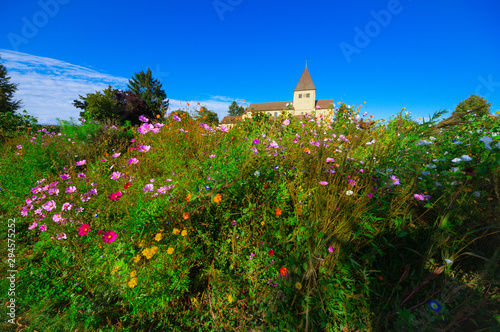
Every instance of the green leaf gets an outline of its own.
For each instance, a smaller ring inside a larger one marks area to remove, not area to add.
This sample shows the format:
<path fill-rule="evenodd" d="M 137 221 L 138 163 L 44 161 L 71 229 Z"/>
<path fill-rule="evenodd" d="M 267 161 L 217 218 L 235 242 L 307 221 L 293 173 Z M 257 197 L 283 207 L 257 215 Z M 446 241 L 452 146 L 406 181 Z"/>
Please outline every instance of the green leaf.
<path fill-rule="evenodd" d="M 408 235 L 408 233 L 404 231 L 401 232 L 397 235 L 401 238 L 406 237 L 404 236 Z"/>

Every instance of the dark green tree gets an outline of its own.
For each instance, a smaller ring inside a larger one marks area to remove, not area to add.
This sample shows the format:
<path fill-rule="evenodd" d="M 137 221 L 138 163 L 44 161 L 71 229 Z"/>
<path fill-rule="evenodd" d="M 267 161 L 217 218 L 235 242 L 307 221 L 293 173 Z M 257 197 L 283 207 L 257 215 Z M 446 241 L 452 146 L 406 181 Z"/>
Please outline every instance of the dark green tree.
<path fill-rule="evenodd" d="M 213 111 L 209 110 L 204 106 L 202 106 L 198 112 L 198 116 L 201 121 L 202 122 L 211 125 L 217 125 L 219 122 L 218 114 Z"/>
<path fill-rule="evenodd" d="M 230 116 L 241 116 L 245 111 L 244 107 L 242 106 L 237 106 L 239 105 L 235 102 L 237 101 L 233 101 L 229 107 L 228 114 Z"/>
<path fill-rule="evenodd" d="M 451 114 L 461 113 L 465 113 L 470 110 L 474 115 L 481 116 L 490 114 L 491 107 L 492 103 L 488 103 L 488 101 L 483 97 L 476 95 L 471 95 L 464 101 L 460 101 L 460 103 L 456 106 L 455 111 Z"/>
<path fill-rule="evenodd" d="M 14 112 L 19 109 L 22 105 L 21 100 L 14 100 L 14 94 L 17 89 L 18 84 L 10 83 L 11 76 L 9 78 L 6 67 L 0 62 L 0 113 Z"/>
<path fill-rule="evenodd" d="M 149 109 L 156 115 L 163 116 L 163 112 L 167 110 L 169 105 L 169 101 L 164 90 L 162 90 L 162 85 L 158 79 L 153 79 L 151 71 L 149 67 L 147 72 L 142 71 L 135 74 L 133 78 L 129 80 L 128 89 L 136 95 L 140 97 L 146 104 Z"/>
<path fill-rule="evenodd" d="M 73 104 L 75 107 L 83 110 L 80 114 L 81 117 L 87 120 L 93 119 L 94 120 L 100 121 L 108 119 L 119 119 L 120 108 L 115 99 L 116 94 L 119 90 L 115 89 L 111 86 L 109 86 L 101 92 L 97 91 L 94 93 L 89 93 L 84 97 L 79 95 L 80 100 L 74 100 Z"/>

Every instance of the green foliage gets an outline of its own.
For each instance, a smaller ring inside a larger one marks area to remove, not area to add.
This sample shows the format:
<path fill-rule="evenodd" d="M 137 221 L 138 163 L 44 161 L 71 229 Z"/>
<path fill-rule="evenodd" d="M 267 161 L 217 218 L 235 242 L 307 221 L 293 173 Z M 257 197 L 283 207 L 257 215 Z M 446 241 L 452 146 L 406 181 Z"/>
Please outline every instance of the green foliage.
<path fill-rule="evenodd" d="M 316 121 L 293 121 L 284 129 L 281 121 L 269 121 L 269 115 L 257 113 L 238 130 L 209 132 L 199 125 L 205 121 L 179 109 L 180 123 L 169 116 L 159 132 L 138 133 L 137 128 L 87 121 L 82 127 L 67 121 L 36 134 L 36 140 L 21 135 L 10 140 L 0 163 L 2 214 L 16 221 L 16 236 L 18 281 L 16 293 L 18 323 L 33 330 L 213 331 L 230 330 L 295 331 L 482 330 L 496 328 L 500 250 L 498 196 L 500 161 L 498 142 L 499 122 L 491 117 L 476 118 L 460 132 L 462 145 L 453 142 L 457 134 L 444 133 L 430 145 L 417 144 L 428 139 L 424 125 L 419 126 L 406 116 L 394 119 L 365 136 L 345 119 L 346 126 L 322 129 L 325 137 L 344 135 L 349 142 L 333 139 L 318 145 Z M 56 202 L 56 210 L 48 211 L 34 228 L 35 210 L 50 200 Z M 51 219 L 66 203 L 74 204 L 58 224 Z M 46 196 L 28 207 L 25 199 L 31 199 L 38 187 Z M 114 241 L 104 243 L 108 230 L 117 233 Z M 494 138 L 489 150 L 480 139 L 485 136 Z M 90 232 L 80 235 L 82 224 L 89 224 Z M 438 313 L 428 303 L 435 300 L 441 307 Z M 8 289 L 8 279 L 0 279 L 0 287 Z M 466 154 L 473 160 L 452 162 Z M 267 147 L 268 139 L 277 143 L 279 148 Z M 7 242 L 7 231 L 1 231 L 0 240 Z M 70 185 L 76 188 L 75 194 L 65 192 Z M 351 117 L 356 114 L 351 109 L 342 116 Z M 49 192 L 51 182 L 60 193 Z M 119 198 L 111 199 L 111 193 L 121 192 Z M 7 308 L 1 305 L 0 314 L 5 316 Z M 431 198 L 421 200 L 415 197 L 425 194 Z M 42 224 L 47 224 L 47 231 L 39 231 Z M 64 232 L 67 239 L 57 239 Z M 26 209 L 27 217 L 19 215 Z"/>
<path fill-rule="evenodd" d="M 74 100 L 73 106 L 84 110 L 80 114 L 80 116 L 88 121 L 93 120 L 102 121 L 110 119 L 119 119 L 119 106 L 115 100 L 115 95 L 118 90 L 113 88 L 112 86 L 108 86 L 103 92 L 97 91 L 94 93 L 89 93 L 84 97 L 80 95 L 79 98 L 82 100 Z"/>
<path fill-rule="evenodd" d="M 197 111 L 197 115 L 200 120 L 201 118 L 201 122 L 206 123 L 210 125 L 217 125 L 219 122 L 218 114 L 213 111 L 209 110 L 204 106 L 203 106 Z"/>
<path fill-rule="evenodd" d="M 231 116 L 241 116 L 245 111 L 244 107 L 240 105 L 239 107 L 236 101 L 233 101 L 230 105 L 228 111 L 228 115 Z"/>
<path fill-rule="evenodd" d="M 5 114 L 11 112 L 13 113 L 21 107 L 22 105 L 20 100 L 14 100 L 14 94 L 17 89 L 18 84 L 12 83 L 10 81 L 6 67 L 0 62 L 0 114 Z"/>
<path fill-rule="evenodd" d="M 35 117 L 31 116 L 24 110 L 21 114 L 17 114 L 12 112 L 0 113 L 0 144 L 7 140 L 23 134 L 28 133 L 32 130 L 37 127 L 38 119 Z"/>
<path fill-rule="evenodd" d="M 146 72 L 142 71 L 134 74 L 133 78 L 129 80 L 128 89 L 144 101 L 149 109 L 153 111 L 154 115 L 158 115 L 163 116 L 164 110 L 168 110 L 169 103 L 165 91 L 162 89 L 162 85 L 158 79 L 153 79 L 150 67 Z"/>
<path fill-rule="evenodd" d="M 474 114 L 478 116 L 489 115 L 490 113 L 492 103 L 490 103 L 483 97 L 476 95 L 471 95 L 464 101 L 462 101 L 457 105 L 453 114 L 458 113 L 465 113 L 470 110 Z"/>

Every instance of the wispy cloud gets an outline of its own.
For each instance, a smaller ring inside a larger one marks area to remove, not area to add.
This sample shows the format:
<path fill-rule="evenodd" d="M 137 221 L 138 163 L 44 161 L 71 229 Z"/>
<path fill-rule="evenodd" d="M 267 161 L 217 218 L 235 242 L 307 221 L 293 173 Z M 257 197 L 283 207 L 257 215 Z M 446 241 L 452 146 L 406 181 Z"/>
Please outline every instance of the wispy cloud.
<path fill-rule="evenodd" d="M 36 116 L 41 124 L 56 124 L 58 119 L 67 120 L 71 117 L 77 119 L 81 110 L 74 107 L 72 103 L 78 96 L 103 90 L 109 85 L 119 89 L 126 89 L 128 79 L 103 73 L 96 70 L 58 60 L 4 49 L 0 49 L 1 60 L 7 69 L 12 83 L 19 83 L 15 98 L 22 100 L 24 109 L 31 115 Z M 218 114 L 220 119 L 227 114 L 230 103 L 235 99 L 239 104 L 243 104 L 242 100 L 225 96 L 211 96 L 202 100 L 185 101 L 170 99 L 170 110 L 182 109 L 193 110 L 197 102 Z M 192 107 L 187 107 L 188 101 Z"/>

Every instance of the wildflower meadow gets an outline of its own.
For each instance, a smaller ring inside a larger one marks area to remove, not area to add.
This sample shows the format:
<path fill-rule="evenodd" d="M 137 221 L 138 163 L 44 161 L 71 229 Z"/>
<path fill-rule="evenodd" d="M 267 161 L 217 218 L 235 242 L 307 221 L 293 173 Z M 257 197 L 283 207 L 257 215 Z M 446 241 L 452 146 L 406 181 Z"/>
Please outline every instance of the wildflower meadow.
<path fill-rule="evenodd" d="M 5 253 L 1 271 L 13 270 L 8 264 L 8 219 L 15 223 L 15 324 L 7 323 L 12 302 L 6 291 L 12 282 L 2 273 L 1 331 L 492 331 L 499 328 L 500 198 L 500 117 L 467 115 L 469 121 L 433 136 L 428 134 L 442 112 L 436 112 L 429 122 L 416 123 L 407 112 L 363 130 L 353 121 L 361 106 L 348 109 L 334 122 L 313 113 L 300 119 L 282 113 L 276 120 L 257 113 L 231 127 L 209 125 L 197 116 L 190 119 L 174 113 L 154 118 L 140 117 L 141 125 L 120 126 L 116 123 L 87 121 L 83 125 L 64 120 L 57 126 L 31 126 L 3 143 L 0 162 L 1 240 Z"/>

